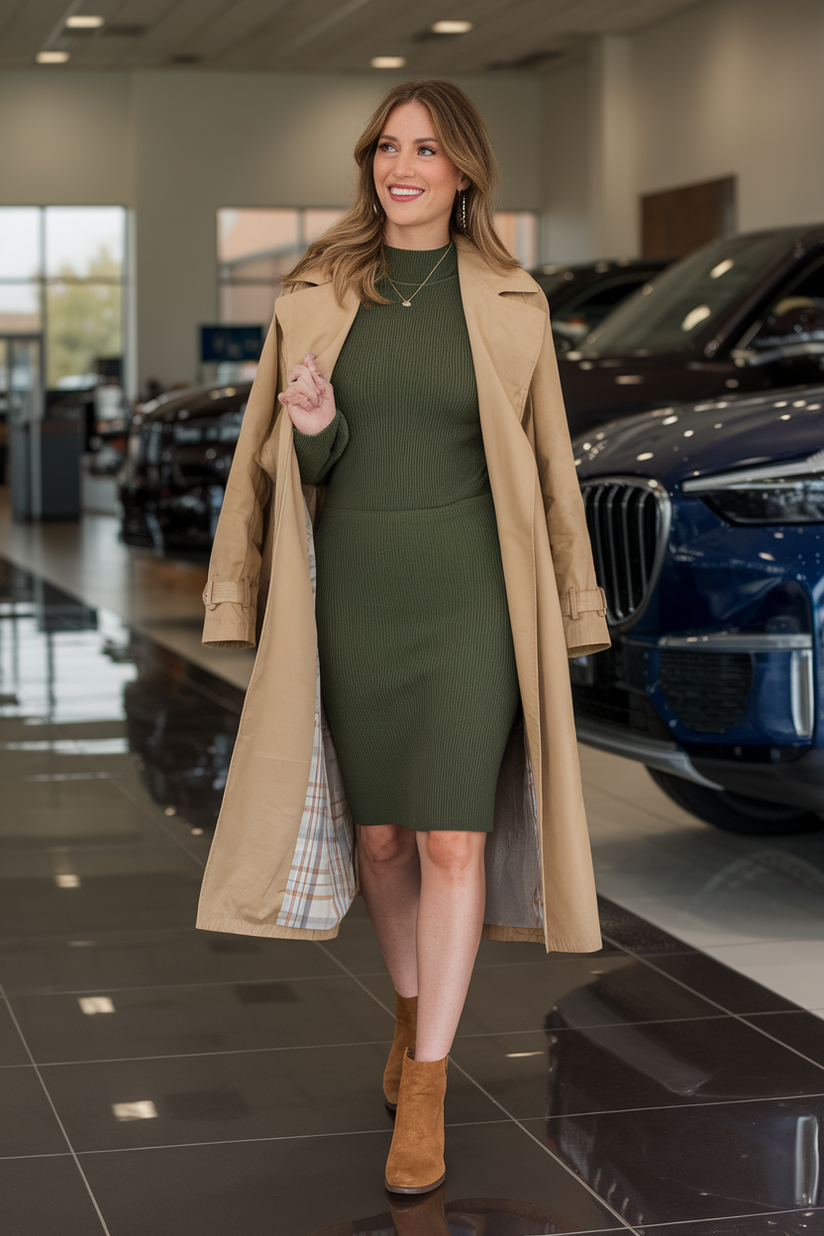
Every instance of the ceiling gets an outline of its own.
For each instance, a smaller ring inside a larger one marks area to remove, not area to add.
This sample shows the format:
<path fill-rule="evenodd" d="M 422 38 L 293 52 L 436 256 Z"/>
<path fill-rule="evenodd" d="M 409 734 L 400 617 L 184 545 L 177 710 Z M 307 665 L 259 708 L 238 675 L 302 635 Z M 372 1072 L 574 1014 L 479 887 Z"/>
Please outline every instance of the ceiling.
<path fill-rule="evenodd" d="M 0 68 L 33 68 L 38 51 L 61 48 L 71 54 L 66 66 L 37 66 L 46 73 L 96 69 L 150 69 L 186 66 L 205 69 L 352 72 L 368 71 L 372 56 L 405 56 L 409 75 L 448 75 L 489 71 L 542 72 L 575 52 L 597 35 L 630 33 L 664 19 L 700 0 L 253 0 L 71 0 L 0 0 Z M 441 19 L 472 20 L 473 30 L 465 35 L 430 35 L 429 26 Z M 98 14 L 106 20 L 100 31 L 68 31 L 64 22 L 73 14 Z"/>

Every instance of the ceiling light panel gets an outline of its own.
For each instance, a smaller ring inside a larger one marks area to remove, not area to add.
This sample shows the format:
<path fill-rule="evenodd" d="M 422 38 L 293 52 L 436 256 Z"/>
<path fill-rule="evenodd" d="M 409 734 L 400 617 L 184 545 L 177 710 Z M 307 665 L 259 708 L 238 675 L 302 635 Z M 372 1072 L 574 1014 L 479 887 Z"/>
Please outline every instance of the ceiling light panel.
<path fill-rule="evenodd" d="M 67 18 L 66 27 L 73 30 L 91 30 L 98 29 L 104 25 L 104 17 L 97 15 L 86 15 L 76 14 Z"/>
<path fill-rule="evenodd" d="M 67 62 L 70 58 L 69 53 L 65 51 L 53 50 L 46 50 L 37 53 L 36 59 L 38 64 L 62 64 Z"/>
<path fill-rule="evenodd" d="M 371 59 L 370 63 L 372 68 L 379 69 L 399 69 L 405 67 L 407 58 L 399 56 L 376 56 Z"/>

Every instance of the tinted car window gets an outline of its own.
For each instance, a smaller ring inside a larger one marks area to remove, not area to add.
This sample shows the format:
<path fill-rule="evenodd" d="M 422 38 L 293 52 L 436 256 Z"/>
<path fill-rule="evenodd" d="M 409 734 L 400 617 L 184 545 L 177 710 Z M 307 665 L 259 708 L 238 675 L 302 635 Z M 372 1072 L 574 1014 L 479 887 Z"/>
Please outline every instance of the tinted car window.
<path fill-rule="evenodd" d="M 756 334 L 748 345 L 752 348 L 767 348 L 789 342 L 824 341 L 824 259 L 820 259 L 784 288 L 770 306 Z"/>
<path fill-rule="evenodd" d="M 648 272 L 636 272 L 618 276 L 611 282 L 600 282 L 596 288 L 584 289 L 557 313 L 552 315 L 553 330 L 567 338 L 577 341 L 582 339 L 601 323 L 608 314 L 624 299 L 648 280 Z"/>
<path fill-rule="evenodd" d="M 176 424 L 173 430 L 173 440 L 175 444 L 184 445 L 195 445 L 201 443 L 203 436 L 203 431 L 201 427 L 195 424 Z"/>
<path fill-rule="evenodd" d="M 785 232 L 722 239 L 702 249 L 666 270 L 608 317 L 601 328 L 586 339 L 585 355 L 597 355 L 603 352 L 640 350 L 646 352 L 670 351 L 689 345 L 698 334 L 704 334 L 755 280 L 772 266 L 787 252 L 792 234 L 789 230 Z"/>

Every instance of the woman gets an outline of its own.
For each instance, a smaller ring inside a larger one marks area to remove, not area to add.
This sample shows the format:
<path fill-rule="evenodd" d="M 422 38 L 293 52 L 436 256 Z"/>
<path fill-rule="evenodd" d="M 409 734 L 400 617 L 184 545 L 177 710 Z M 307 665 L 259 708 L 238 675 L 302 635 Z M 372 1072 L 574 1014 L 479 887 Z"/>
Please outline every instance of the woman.
<path fill-rule="evenodd" d="M 261 640 L 201 900 L 200 927 L 315 939 L 332 937 L 356 890 L 351 838 L 354 819 L 361 890 L 396 990 L 396 1031 L 384 1077 L 384 1100 L 398 1111 L 385 1181 L 393 1191 L 422 1194 L 443 1181 L 443 1110 L 447 1063 L 482 931 L 501 939 L 543 939 L 548 947 L 588 951 L 600 946 L 565 658 L 608 647 L 604 599 L 596 583 L 562 404 L 545 298 L 497 239 L 490 210 L 495 161 L 479 112 L 452 82 L 420 81 L 392 88 L 355 148 L 361 178 L 355 206 L 308 251 L 286 282 L 244 421 L 210 565 L 205 643 L 247 646 Z"/>

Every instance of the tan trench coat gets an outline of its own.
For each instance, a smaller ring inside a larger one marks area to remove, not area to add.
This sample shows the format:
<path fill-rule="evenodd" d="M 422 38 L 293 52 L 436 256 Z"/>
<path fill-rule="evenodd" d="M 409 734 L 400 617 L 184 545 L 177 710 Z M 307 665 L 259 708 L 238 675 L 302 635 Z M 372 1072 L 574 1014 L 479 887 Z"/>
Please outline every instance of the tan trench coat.
<path fill-rule="evenodd" d="M 275 400 L 292 368 L 312 351 L 323 374 L 330 375 L 359 306 L 353 294 L 338 304 L 329 281 L 321 276 L 279 299 L 243 424 L 214 545 L 207 588 L 204 643 L 216 646 L 255 646 L 258 650 L 200 899 L 199 928 L 276 937 L 323 939 L 333 937 L 358 888 L 353 829 L 331 739 L 322 714 L 313 600 L 315 488 L 302 486 L 288 417 Z M 548 950 L 593 951 L 600 947 L 596 900 L 577 755 L 567 658 L 609 647 L 604 598 L 597 585 L 566 421 L 545 296 L 526 272 L 494 273 L 468 241 L 457 240 L 460 286 L 477 379 L 481 426 L 497 520 L 523 707 L 523 721 L 513 730 L 499 777 L 494 832 L 488 836 L 485 935 L 498 939 L 543 941 Z"/>

